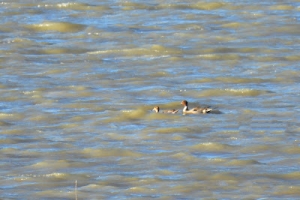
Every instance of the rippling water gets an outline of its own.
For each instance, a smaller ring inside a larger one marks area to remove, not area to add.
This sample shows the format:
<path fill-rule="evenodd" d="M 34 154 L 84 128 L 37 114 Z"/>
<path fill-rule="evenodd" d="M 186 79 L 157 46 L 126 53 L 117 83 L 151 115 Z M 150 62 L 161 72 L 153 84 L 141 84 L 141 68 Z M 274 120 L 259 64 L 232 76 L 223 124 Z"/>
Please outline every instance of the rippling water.
<path fill-rule="evenodd" d="M 299 0 L 281 1 L 262 0 L 258 2 L 225 0 L 189 1 L 97 1 L 77 0 L 73 2 L 62 2 L 58 0 L 0 1 L 1 22 L 0 33 L 0 67 L 1 71 L 0 88 L 0 159 L 0 198 L 5 199 L 236 199 L 300 199 L 300 148 L 299 144 L 300 120 L 300 72 L 299 68 L 300 54 L 300 4 Z M 201 105 L 210 106 L 217 112 L 205 115 L 182 115 L 180 101 L 187 99 L 192 107 Z M 181 109 L 177 115 L 158 114 L 151 111 L 157 104 L 163 109 Z"/>

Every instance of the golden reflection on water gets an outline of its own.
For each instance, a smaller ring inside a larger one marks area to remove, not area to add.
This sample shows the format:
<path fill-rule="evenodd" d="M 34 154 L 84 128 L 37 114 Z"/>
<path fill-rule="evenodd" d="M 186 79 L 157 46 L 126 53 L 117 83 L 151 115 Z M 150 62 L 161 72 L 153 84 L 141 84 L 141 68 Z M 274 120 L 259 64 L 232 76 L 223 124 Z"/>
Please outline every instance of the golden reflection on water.
<path fill-rule="evenodd" d="M 77 32 L 83 30 L 83 28 L 86 26 L 79 24 L 75 24 L 64 22 L 44 22 L 40 24 L 35 24 L 27 27 L 35 31 L 49 31 L 66 32 Z"/>

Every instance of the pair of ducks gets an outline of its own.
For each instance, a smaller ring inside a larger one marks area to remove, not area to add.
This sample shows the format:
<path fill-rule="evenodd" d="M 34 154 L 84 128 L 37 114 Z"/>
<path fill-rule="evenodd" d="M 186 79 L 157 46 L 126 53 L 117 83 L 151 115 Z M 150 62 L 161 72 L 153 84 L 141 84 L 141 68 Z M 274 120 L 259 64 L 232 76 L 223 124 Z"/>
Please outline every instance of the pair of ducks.
<path fill-rule="evenodd" d="M 183 114 L 205 114 L 210 112 L 213 110 L 210 108 L 203 108 L 199 107 L 193 108 L 189 110 L 188 106 L 188 102 L 185 100 L 184 100 L 180 103 L 184 106 L 183 110 Z M 172 110 L 168 110 L 160 111 L 163 113 L 174 114 L 178 112 L 179 111 L 174 109 Z M 160 110 L 159 106 L 155 106 L 152 110 L 159 114 Z"/>

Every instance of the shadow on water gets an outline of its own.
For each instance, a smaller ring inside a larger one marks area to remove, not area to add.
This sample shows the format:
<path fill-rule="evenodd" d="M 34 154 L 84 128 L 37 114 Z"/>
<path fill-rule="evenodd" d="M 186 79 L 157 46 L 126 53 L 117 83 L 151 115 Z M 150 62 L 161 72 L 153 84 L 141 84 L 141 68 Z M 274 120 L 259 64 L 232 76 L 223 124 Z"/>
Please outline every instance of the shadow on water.
<path fill-rule="evenodd" d="M 221 112 L 221 111 L 217 109 L 213 109 L 212 112 L 211 110 L 209 114 L 223 114 L 223 112 Z"/>

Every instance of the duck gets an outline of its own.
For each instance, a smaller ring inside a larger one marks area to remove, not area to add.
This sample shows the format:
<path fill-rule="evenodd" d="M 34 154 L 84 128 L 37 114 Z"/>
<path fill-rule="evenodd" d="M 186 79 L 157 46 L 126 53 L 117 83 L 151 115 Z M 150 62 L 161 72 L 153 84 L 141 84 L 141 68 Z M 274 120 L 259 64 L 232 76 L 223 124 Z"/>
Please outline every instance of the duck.
<path fill-rule="evenodd" d="M 174 114 L 178 112 L 179 111 L 174 109 L 170 110 L 160 110 L 159 106 L 155 106 L 153 109 L 154 112 L 159 113 L 159 112 L 169 114 Z"/>
<path fill-rule="evenodd" d="M 212 110 L 211 108 L 203 107 L 202 108 L 200 107 L 193 108 L 189 110 L 188 107 L 188 102 L 185 100 L 184 100 L 180 103 L 184 106 L 183 110 L 183 114 L 205 114 L 211 112 Z"/>

